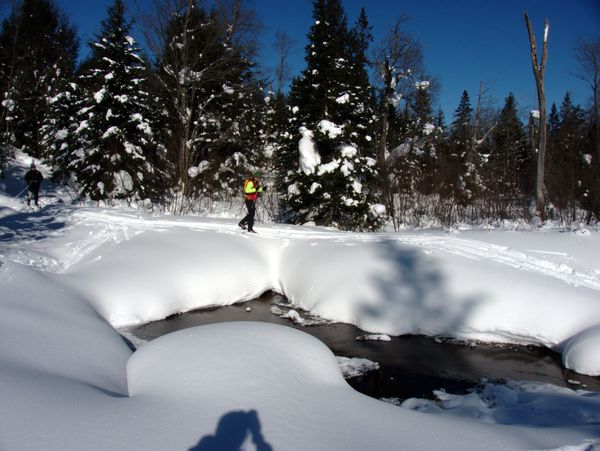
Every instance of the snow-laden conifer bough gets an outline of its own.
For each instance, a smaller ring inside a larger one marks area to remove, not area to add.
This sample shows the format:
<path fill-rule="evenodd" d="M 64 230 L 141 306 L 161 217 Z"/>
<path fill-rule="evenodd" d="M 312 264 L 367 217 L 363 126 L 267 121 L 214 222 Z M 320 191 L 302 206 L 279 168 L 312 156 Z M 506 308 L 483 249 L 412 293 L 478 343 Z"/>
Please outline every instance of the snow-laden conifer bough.
<path fill-rule="evenodd" d="M 600 246 L 600 234 L 595 230 L 518 232 L 467 230 L 452 234 L 435 230 L 398 233 L 360 234 L 310 227 L 262 224 L 260 235 L 251 238 L 238 232 L 236 219 L 197 217 L 149 216 L 140 211 L 72 205 L 60 187 L 44 186 L 41 195 L 66 201 L 43 204 L 39 211 L 23 211 L 23 204 L 10 196 L 17 193 L 17 176 L 26 162 L 18 159 L 0 188 L 0 448 L 4 450 L 162 450 L 187 449 L 234 440 L 239 449 L 420 449 L 590 449 L 600 446 L 600 394 L 537 384 L 489 385 L 482 396 L 453 397 L 440 391 L 438 401 L 408 400 L 400 407 L 361 395 L 346 385 L 335 357 L 320 341 L 298 330 L 264 323 L 224 323 L 187 329 L 159 338 L 132 352 L 116 330 L 197 308 L 224 305 L 252 299 L 269 289 L 285 294 L 293 304 L 325 319 L 355 324 L 371 336 L 422 334 L 492 342 L 543 345 L 563 354 L 564 364 L 582 373 L 600 374 L 600 270 L 597 257 Z"/>

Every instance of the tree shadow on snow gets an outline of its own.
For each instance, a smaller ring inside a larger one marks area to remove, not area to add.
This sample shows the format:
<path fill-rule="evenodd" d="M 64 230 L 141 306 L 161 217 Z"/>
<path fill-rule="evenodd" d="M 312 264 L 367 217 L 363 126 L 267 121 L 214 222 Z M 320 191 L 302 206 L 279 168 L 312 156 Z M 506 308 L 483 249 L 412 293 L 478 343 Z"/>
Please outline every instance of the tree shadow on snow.
<path fill-rule="evenodd" d="M 377 244 L 378 251 L 384 254 L 384 262 L 392 270 L 373 274 L 377 295 L 377 301 L 365 300 L 359 303 L 360 316 L 366 319 L 365 324 L 383 324 L 387 330 L 401 329 L 401 334 L 457 338 L 464 334 L 468 329 L 468 319 L 477 305 L 485 300 L 483 294 L 475 293 L 466 297 L 459 297 L 448 288 L 448 281 L 442 266 L 435 258 L 425 254 L 422 250 L 405 246 L 391 240 Z M 431 355 L 413 356 L 418 360 L 413 363 L 417 366 L 431 367 L 433 372 L 437 366 L 435 359 L 442 359 L 447 362 L 446 368 L 453 368 L 457 374 L 472 366 L 464 358 L 464 353 L 450 352 L 453 346 L 442 346 L 444 355 L 440 355 L 435 346 L 431 346 Z"/>
<path fill-rule="evenodd" d="M 232 451 L 242 449 L 242 445 L 250 439 L 257 451 L 273 451 L 271 445 L 266 442 L 261 431 L 261 427 L 257 412 L 254 409 L 249 411 L 236 411 L 230 412 L 222 416 L 218 424 L 214 435 L 208 435 L 204 437 L 193 447 L 188 451 Z"/>
<path fill-rule="evenodd" d="M 361 307 L 366 317 L 383 319 L 391 314 L 402 315 L 401 320 L 407 323 L 409 329 L 418 333 L 422 330 L 426 332 L 434 332 L 438 335 L 452 335 L 462 329 L 466 319 L 477 303 L 483 300 L 479 295 L 459 299 L 447 289 L 447 282 L 443 270 L 435 260 L 420 250 L 411 248 L 389 240 L 381 243 L 378 247 L 384 255 L 384 261 L 391 265 L 392 271 L 385 274 L 373 274 L 381 303 L 374 304 L 365 302 Z"/>
<path fill-rule="evenodd" d="M 65 222 L 57 219 L 53 212 L 46 209 L 42 209 L 35 211 L 29 211 L 25 212 L 19 211 L 11 211 L 4 207 L 0 207 L 0 242 L 5 242 L 25 240 L 40 240 L 48 238 L 49 233 L 57 231 L 65 227 Z M 9 210 L 8 215 L 4 210 Z"/>

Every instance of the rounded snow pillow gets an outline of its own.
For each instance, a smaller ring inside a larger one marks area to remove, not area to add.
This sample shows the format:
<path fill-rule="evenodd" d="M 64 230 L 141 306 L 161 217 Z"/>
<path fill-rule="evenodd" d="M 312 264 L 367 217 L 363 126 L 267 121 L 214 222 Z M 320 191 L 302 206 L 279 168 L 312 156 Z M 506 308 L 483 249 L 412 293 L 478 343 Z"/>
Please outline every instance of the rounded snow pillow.
<path fill-rule="evenodd" d="M 260 322 L 245 321 L 216 323 L 185 329 L 159 337 L 136 351 L 130 358 L 127 365 L 128 389 L 130 396 L 152 393 L 188 398 L 195 397 L 207 398 L 207 386 L 211 396 L 223 398 L 232 397 L 239 400 L 242 393 L 265 399 L 277 392 L 289 391 L 292 386 L 299 385 L 305 388 L 311 386 L 347 386 L 333 353 L 315 337 L 290 327 Z"/>
<path fill-rule="evenodd" d="M 563 352 L 563 363 L 565 367 L 573 370 L 578 373 L 593 376 L 600 376 L 600 324 L 584 330 L 570 339 L 567 344 Z"/>

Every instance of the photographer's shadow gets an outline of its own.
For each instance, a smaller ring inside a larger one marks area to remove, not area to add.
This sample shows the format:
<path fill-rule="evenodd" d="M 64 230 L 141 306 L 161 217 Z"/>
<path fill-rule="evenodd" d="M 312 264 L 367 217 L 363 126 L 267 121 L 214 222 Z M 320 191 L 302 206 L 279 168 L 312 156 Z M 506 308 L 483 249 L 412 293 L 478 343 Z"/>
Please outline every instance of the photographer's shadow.
<path fill-rule="evenodd" d="M 271 445 L 266 442 L 262 434 L 257 412 L 254 409 L 249 411 L 235 411 L 223 415 L 219 421 L 215 434 L 204 437 L 193 447 L 188 451 L 228 451 L 241 450 L 243 445 L 247 440 L 251 440 L 254 446 L 257 451 L 272 451 Z"/>

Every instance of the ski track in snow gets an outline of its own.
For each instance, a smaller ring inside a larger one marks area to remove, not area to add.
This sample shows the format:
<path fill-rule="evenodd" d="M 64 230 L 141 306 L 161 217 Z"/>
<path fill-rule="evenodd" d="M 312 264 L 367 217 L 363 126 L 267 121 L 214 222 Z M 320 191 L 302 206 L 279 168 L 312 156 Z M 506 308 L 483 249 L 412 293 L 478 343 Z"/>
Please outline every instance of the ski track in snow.
<path fill-rule="evenodd" d="M 419 235 L 399 233 L 356 233 L 322 229 L 311 230 L 306 228 L 300 230 L 285 226 L 265 225 L 253 239 L 283 239 L 282 245 L 286 245 L 286 241 L 299 239 L 322 240 L 334 240 L 345 244 L 383 242 L 422 248 L 425 253 L 443 252 L 479 261 L 490 261 L 496 264 L 505 265 L 521 270 L 539 273 L 559 279 L 571 285 L 600 290 L 600 274 L 596 271 L 587 273 L 577 272 L 564 263 L 556 263 L 503 246 L 486 243 L 481 241 L 450 236 L 436 236 L 425 234 Z M 82 259 L 95 248 L 111 240 L 118 242 L 144 230 L 166 230 L 176 227 L 190 228 L 197 230 L 213 230 L 221 233 L 242 234 L 235 222 L 212 219 L 192 220 L 188 218 L 144 218 L 134 213 L 105 211 L 99 212 L 92 210 L 80 209 L 73 212 L 71 219 L 83 225 L 90 225 L 100 229 L 88 239 L 78 243 L 71 258 L 56 266 L 62 272 Z"/>

